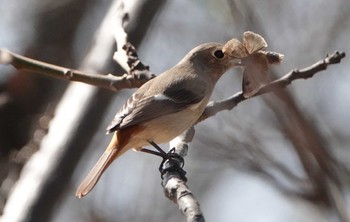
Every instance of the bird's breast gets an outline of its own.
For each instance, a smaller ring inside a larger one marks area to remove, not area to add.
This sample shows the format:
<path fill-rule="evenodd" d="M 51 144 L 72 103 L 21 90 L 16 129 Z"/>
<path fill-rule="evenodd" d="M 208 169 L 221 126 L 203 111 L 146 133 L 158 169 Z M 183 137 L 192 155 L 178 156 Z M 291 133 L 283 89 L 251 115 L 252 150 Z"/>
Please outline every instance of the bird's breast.
<path fill-rule="evenodd" d="M 200 102 L 192 105 L 181 111 L 174 113 L 162 116 L 142 124 L 144 128 L 143 132 L 136 135 L 134 135 L 133 141 L 134 141 L 140 144 L 134 144 L 134 147 L 139 146 L 148 146 L 147 140 L 151 140 L 158 144 L 166 143 L 173 139 L 182 133 L 196 123 L 199 118 L 202 114 L 205 107 L 209 99 L 205 99 Z"/>

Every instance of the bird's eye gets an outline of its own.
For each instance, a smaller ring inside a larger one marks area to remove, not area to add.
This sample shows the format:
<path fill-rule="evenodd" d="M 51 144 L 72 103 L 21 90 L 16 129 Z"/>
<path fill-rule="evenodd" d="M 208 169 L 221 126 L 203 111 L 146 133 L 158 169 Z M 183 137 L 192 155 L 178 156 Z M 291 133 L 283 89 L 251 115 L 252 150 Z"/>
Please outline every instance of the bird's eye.
<path fill-rule="evenodd" d="M 222 50 L 217 50 L 214 52 L 214 56 L 219 59 L 225 58 L 224 57 L 225 55 Z"/>

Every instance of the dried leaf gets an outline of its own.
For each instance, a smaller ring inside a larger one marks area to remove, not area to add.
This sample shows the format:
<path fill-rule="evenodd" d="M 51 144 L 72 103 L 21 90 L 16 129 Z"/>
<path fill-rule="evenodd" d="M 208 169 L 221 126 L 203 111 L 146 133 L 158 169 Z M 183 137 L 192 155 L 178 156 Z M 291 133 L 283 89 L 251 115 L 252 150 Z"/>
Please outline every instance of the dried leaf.
<path fill-rule="evenodd" d="M 244 59 L 242 59 L 242 63 L 244 67 L 243 76 L 242 86 L 243 96 L 246 98 L 252 97 L 263 85 L 267 84 L 270 80 L 268 72 L 269 67 L 268 65 L 268 61 L 266 57 L 263 53 L 258 52 Z"/>

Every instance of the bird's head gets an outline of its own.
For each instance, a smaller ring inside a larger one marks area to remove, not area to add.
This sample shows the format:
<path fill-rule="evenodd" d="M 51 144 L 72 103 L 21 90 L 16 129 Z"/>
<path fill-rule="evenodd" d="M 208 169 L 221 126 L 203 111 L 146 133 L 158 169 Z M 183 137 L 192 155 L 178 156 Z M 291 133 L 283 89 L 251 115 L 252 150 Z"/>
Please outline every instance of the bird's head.
<path fill-rule="evenodd" d="M 223 50 L 224 44 L 218 43 L 207 43 L 198 46 L 193 49 L 185 56 L 181 62 L 189 62 L 191 65 L 198 73 L 210 75 L 212 78 L 219 79 L 227 70 L 236 66 L 240 66 L 240 59 L 236 59 L 226 54 Z"/>

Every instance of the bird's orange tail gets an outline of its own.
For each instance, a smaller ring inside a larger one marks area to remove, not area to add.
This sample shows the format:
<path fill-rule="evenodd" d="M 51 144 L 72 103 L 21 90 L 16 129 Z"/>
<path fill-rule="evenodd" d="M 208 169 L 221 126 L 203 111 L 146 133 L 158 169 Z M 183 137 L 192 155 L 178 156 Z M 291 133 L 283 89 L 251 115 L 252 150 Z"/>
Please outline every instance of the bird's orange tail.
<path fill-rule="evenodd" d="M 116 137 L 115 133 L 111 142 L 107 148 L 93 168 L 85 178 L 78 188 L 75 195 L 79 198 L 80 198 L 88 194 L 94 187 L 104 172 L 113 161 L 113 160 L 117 158 L 120 149 L 118 149 L 118 142 Z"/>

